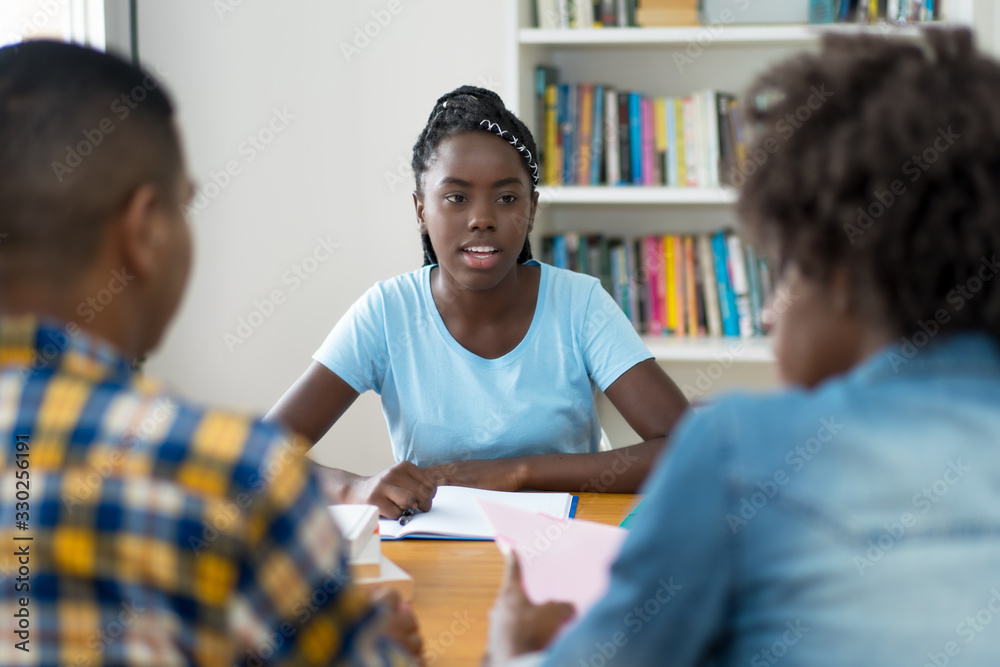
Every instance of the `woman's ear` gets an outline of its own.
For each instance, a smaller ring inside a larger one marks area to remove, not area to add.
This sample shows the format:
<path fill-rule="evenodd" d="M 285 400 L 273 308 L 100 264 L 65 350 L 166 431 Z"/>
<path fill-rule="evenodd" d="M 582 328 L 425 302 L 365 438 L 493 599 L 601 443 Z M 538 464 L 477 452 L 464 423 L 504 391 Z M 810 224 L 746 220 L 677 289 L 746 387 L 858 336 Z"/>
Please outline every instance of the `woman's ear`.
<path fill-rule="evenodd" d="M 420 196 L 416 191 L 412 193 L 417 221 L 418 230 L 422 234 L 427 234 L 426 224 L 423 218 L 423 213 L 424 205 Z"/>
<path fill-rule="evenodd" d="M 540 194 L 537 189 L 533 191 L 531 198 L 531 203 L 528 222 L 528 233 L 532 232 Z"/>

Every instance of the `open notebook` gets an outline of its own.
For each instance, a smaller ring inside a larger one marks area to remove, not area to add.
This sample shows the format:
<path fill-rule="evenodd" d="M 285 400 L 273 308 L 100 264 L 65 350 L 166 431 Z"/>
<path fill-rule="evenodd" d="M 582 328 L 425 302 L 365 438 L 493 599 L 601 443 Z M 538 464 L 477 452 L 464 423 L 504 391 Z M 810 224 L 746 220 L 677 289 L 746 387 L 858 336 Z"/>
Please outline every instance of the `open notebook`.
<path fill-rule="evenodd" d="M 451 486 L 442 486 L 437 489 L 430 512 L 416 514 L 406 526 L 400 526 L 397 520 L 379 519 L 379 531 L 384 541 L 407 538 L 483 540 L 494 540 L 494 530 L 478 506 L 477 499 L 484 499 L 537 514 L 542 514 L 558 519 L 571 518 L 575 513 L 577 497 L 566 493 L 503 492 Z"/>

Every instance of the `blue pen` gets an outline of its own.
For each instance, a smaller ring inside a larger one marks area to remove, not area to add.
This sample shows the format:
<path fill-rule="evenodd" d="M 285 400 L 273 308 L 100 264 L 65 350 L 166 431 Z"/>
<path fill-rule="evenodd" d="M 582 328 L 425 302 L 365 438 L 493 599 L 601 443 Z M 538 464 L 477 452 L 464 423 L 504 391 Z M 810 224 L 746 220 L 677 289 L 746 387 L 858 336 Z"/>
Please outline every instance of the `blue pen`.
<path fill-rule="evenodd" d="M 404 510 L 398 521 L 401 526 L 405 526 L 412 519 L 416 512 L 413 508 L 408 508 Z"/>

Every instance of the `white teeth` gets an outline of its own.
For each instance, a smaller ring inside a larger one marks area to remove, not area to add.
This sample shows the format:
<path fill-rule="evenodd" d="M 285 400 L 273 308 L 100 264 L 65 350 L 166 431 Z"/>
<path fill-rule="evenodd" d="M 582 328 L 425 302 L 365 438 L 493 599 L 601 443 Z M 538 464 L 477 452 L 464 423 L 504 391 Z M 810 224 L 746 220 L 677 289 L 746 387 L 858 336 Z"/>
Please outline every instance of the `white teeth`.
<path fill-rule="evenodd" d="M 494 252 L 496 249 L 492 247 L 479 246 L 481 247 L 469 247 L 464 250 L 468 252 L 483 253 L 487 253 Z"/>

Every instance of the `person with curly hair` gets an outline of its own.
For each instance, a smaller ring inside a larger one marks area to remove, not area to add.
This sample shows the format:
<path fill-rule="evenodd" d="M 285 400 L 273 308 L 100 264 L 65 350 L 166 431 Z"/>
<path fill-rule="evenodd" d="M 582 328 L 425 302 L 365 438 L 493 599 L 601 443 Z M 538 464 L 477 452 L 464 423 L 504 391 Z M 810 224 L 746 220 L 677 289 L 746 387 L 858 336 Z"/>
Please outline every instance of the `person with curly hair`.
<path fill-rule="evenodd" d="M 1000 656 L 1000 589 L 1000 298 L 1000 63 L 977 52 L 968 29 L 927 30 L 918 39 L 826 34 L 817 53 L 800 54 L 772 68 L 753 84 L 747 97 L 754 134 L 738 206 L 743 234 L 777 262 L 782 302 L 773 333 L 777 362 L 788 387 L 766 395 L 731 395 L 685 417 L 643 491 L 649 495 L 612 569 L 608 594 L 545 654 L 528 654 L 543 648 L 569 613 L 564 604 L 532 605 L 524 595 L 516 561 L 511 561 L 494 610 L 487 664 L 502 664 L 520 654 L 518 664 L 577 665 L 853 665 L 997 665 Z"/>

